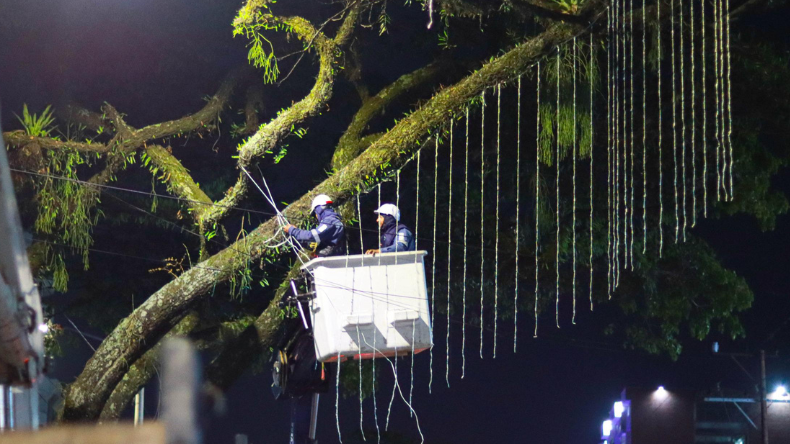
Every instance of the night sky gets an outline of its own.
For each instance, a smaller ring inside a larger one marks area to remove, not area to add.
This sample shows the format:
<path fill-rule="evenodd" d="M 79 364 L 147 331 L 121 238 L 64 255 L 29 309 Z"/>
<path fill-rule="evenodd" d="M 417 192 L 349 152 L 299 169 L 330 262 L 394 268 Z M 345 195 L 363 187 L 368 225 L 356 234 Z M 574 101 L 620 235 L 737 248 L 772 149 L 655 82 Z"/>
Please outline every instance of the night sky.
<path fill-rule="evenodd" d="M 428 354 L 419 355 L 415 364 L 415 408 L 428 443 L 472 442 L 597 443 L 600 424 L 625 386 L 708 389 L 716 385 L 749 390 L 753 385 L 732 360 L 710 354 L 711 341 L 721 340 L 723 351 L 787 351 L 790 302 L 790 217 L 783 214 L 772 232 L 762 232 L 752 217 L 740 216 L 704 220 L 693 231 L 713 246 L 723 264 L 745 278 L 755 294 L 754 306 L 742 316 L 748 338 L 734 342 L 712 335 L 707 341 L 686 343 L 679 361 L 626 349 L 600 334 L 594 314 L 582 309 L 575 325 L 556 330 L 546 320 L 539 339 L 531 339 L 531 322 L 522 323 L 518 354 L 512 354 L 512 324 L 501 327 L 499 356 L 492 360 L 489 331 L 484 360 L 477 357 L 477 330 L 470 327 L 465 380 L 460 379 L 460 341 L 452 343 L 450 389 L 444 381 L 444 342 L 435 354 L 433 393 L 428 395 Z M 232 37 L 231 21 L 240 3 L 228 0 L 185 1 L 129 0 L 1 0 L 0 5 L 0 93 L 3 131 L 19 128 L 13 113 L 20 114 L 24 102 L 34 110 L 72 100 L 96 111 L 105 100 L 128 115 L 127 121 L 136 127 L 182 116 L 203 106 L 202 96 L 213 94 L 227 71 L 246 61 L 245 40 Z M 280 200 L 294 199 L 324 176 L 334 143 L 344 130 L 358 98 L 348 82 L 338 80 L 328 115 L 308 123 L 310 131 L 323 136 L 294 143 L 283 165 L 265 170 Z M 234 433 L 247 433 L 252 443 L 287 442 L 289 405 L 272 400 L 268 369 L 257 375 L 246 374 L 228 392 L 229 410 L 226 417 L 211 419 L 206 442 L 231 444 Z M 437 50 L 420 24 L 427 16 L 417 7 L 397 7 L 389 33 L 365 48 L 365 79 L 374 92 L 402 74 L 430 62 Z M 221 138 L 218 151 L 210 150 L 213 140 L 174 149 L 199 181 L 209 178 L 218 165 L 232 172 L 235 143 Z M 310 59 L 281 87 L 267 87 L 262 121 L 305 93 L 316 67 Z M 733 30 L 757 33 L 779 45 L 790 45 L 785 11 L 736 23 Z M 57 360 L 53 376 L 66 382 L 76 377 L 91 352 L 84 343 L 72 341 L 66 357 Z M 322 397 L 318 440 L 336 443 L 334 392 Z M 359 426 L 357 398 L 340 397 L 340 428 L 348 442 Z M 414 438 L 417 430 L 401 400 L 395 399 L 390 429 Z M 790 363 L 786 358 L 768 358 L 768 385 L 790 381 Z M 382 432 L 393 381 L 389 369 L 384 369 L 377 399 L 379 421 Z M 372 400 L 367 399 L 364 408 L 367 441 L 375 440 Z M 782 170 L 772 183 L 777 189 L 790 194 L 790 172 Z M 317 21 L 335 10 L 330 4 L 311 9 L 308 17 Z M 400 383 L 408 389 L 408 360 L 399 361 Z M 153 389 L 146 399 L 148 416 L 154 416 L 157 401 Z M 115 247 L 123 254 L 140 254 L 128 240 Z M 113 239 L 112 228 L 97 228 L 97 239 Z M 754 375 L 758 375 L 758 360 L 741 362 Z M 435 336 L 443 339 L 446 327 L 437 322 Z M 461 326 L 455 324 L 450 334 L 458 341 Z M 101 337 L 102 331 L 82 324 L 86 331 Z M 286 2 L 295 13 L 303 2 Z M 263 205 L 259 199 L 252 199 L 244 205 Z M 244 106 L 239 99 L 233 109 Z"/>

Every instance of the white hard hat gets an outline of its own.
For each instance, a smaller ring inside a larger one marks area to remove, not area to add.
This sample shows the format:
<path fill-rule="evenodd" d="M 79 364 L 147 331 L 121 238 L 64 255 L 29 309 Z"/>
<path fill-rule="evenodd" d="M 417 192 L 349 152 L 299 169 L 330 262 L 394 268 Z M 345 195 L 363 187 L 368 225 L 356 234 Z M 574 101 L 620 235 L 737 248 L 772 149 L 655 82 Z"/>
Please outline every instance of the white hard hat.
<path fill-rule="evenodd" d="M 332 200 L 329 196 L 322 194 L 320 194 L 315 197 L 312 201 L 311 207 L 311 211 L 315 211 L 316 207 L 331 204 L 333 203 Z"/>
<path fill-rule="evenodd" d="M 382 204 L 378 209 L 374 211 L 374 213 L 392 216 L 396 221 L 400 221 L 400 212 L 397 206 L 390 204 Z"/>

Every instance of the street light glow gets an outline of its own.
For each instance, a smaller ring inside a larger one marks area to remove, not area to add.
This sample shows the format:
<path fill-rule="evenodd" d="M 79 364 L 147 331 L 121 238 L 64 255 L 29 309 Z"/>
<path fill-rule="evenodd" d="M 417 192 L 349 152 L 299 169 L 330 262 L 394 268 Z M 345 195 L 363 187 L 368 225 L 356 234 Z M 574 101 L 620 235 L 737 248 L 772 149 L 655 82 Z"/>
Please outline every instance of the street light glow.
<path fill-rule="evenodd" d="M 612 421 L 610 420 L 604 420 L 602 426 L 602 435 L 608 438 L 610 434 L 612 429 Z"/>
<path fill-rule="evenodd" d="M 624 406 L 622 402 L 618 401 L 614 403 L 613 410 L 615 418 L 621 418 L 624 410 Z"/>
<path fill-rule="evenodd" d="M 48 326 L 46 323 L 42 323 L 37 327 L 40 332 L 44 334 L 47 334 L 48 332 Z"/>
<path fill-rule="evenodd" d="M 659 386 L 657 389 L 658 392 L 660 393 L 664 393 L 666 391 L 664 387 L 665 386 Z"/>

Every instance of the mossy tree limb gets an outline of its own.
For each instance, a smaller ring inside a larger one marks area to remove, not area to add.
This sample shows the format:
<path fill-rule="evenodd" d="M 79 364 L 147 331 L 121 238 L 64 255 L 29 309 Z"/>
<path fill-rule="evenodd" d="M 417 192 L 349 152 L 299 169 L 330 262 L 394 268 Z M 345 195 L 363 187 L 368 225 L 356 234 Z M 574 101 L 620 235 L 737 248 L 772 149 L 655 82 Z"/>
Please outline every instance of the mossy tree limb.
<path fill-rule="evenodd" d="M 379 91 L 375 96 L 365 98 L 362 104 L 344 133 L 341 137 L 334 152 L 332 163 L 332 168 L 341 168 L 353 159 L 369 145 L 362 144 L 363 132 L 374 117 L 378 115 L 390 104 L 396 99 L 438 76 L 446 64 L 437 61 L 420 68 L 410 73 L 400 76 L 396 81 Z M 362 92 L 359 97 L 367 97 Z"/>

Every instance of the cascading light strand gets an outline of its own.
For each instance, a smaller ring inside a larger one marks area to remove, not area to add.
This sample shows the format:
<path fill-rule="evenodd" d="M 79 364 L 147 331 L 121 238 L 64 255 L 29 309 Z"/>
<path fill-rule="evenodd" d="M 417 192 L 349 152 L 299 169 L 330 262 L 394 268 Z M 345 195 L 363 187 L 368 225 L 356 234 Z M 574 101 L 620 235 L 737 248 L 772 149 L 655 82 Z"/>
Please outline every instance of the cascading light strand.
<path fill-rule="evenodd" d="M 690 46 L 691 92 L 691 151 L 692 173 L 692 217 L 691 226 L 695 228 L 697 216 L 697 193 L 696 189 L 697 183 L 696 141 L 696 103 L 697 99 L 696 88 L 696 73 L 695 40 L 695 15 L 694 0 L 690 0 L 689 4 L 690 14 L 689 22 L 690 24 Z"/>
<path fill-rule="evenodd" d="M 516 213 L 515 236 L 515 255 L 514 304 L 514 333 L 513 352 L 517 353 L 518 323 L 518 300 L 519 278 L 519 248 L 520 244 L 519 240 L 520 204 L 520 172 L 521 168 L 520 155 L 521 117 L 521 75 L 517 80 L 517 121 L 516 168 Z"/>
<path fill-rule="evenodd" d="M 701 47 L 702 69 L 702 80 L 701 84 L 702 90 L 702 134 L 703 156 L 703 214 L 707 219 L 708 201 L 708 163 L 707 144 L 708 140 L 707 123 L 707 71 L 706 67 L 707 63 L 706 40 L 705 2 L 706 1 L 700 0 L 700 13 Z"/>
<path fill-rule="evenodd" d="M 727 125 L 727 134 L 726 136 L 730 159 L 729 166 L 729 187 L 730 185 L 729 195 L 731 202 L 734 198 L 733 169 L 734 161 L 732 139 L 732 116 L 731 65 L 730 26 L 730 0 L 725 0 L 725 41 L 726 49 L 725 53 L 726 69 L 727 74 L 726 79 L 727 90 L 726 111 L 728 124 Z"/>
<path fill-rule="evenodd" d="M 646 143 L 647 121 L 647 91 L 646 56 L 647 52 L 646 41 L 647 20 L 646 7 L 646 1 L 642 0 L 642 95 L 642 146 L 643 150 L 642 163 L 643 193 L 642 207 L 643 237 L 642 253 L 645 254 L 647 247 L 647 232 L 648 228 L 647 221 L 647 147 Z"/>
<path fill-rule="evenodd" d="M 556 60 L 556 111 L 555 122 L 556 132 L 555 136 L 556 146 L 555 164 L 556 170 L 556 257 L 555 265 L 556 275 L 555 312 L 555 320 L 557 328 L 560 328 L 559 319 L 559 296 L 560 268 L 559 254 L 560 248 L 560 51 L 557 47 Z"/>
<path fill-rule="evenodd" d="M 629 184 L 630 188 L 629 197 L 629 201 L 630 213 L 628 223 L 630 228 L 628 249 L 627 253 L 628 255 L 627 259 L 632 270 L 634 269 L 634 263 L 633 252 L 635 236 L 633 219 L 635 211 L 634 200 L 635 193 L 634 182 L 635 175 L 634 171 L 635 159 L 635 139 L 634 84 L 635 73 L 634 68 L 634 29 L 633 24 L 634 4 L 634 0 L 630 0 L 629 5 L 629 30 L 628 34 L 629 48 L 629 67 L 630 77 L 629 81 L 630 101 L 629 121 L 630 129 L 630 159 Z"/>
<path fill-rule="evenodd" d="M 453 162 L 454 128 L 454 116 L 450 121 L 449 162 L 448 185 L 447 244 L 447 290 L 446 313 L 446 357 L 445 376 L 447 385 L 449 388 L 450 348 L 450 312 L 451 306 L 450 302 L 451 284 L 451 266 L 452 250 L 451 233 L 452 207 Z"/>
<path fill-rule="evenodd" d="M 661 2 L 656 2 L 656 31 L 657 63 L 657 68 L 656 72 L 657 78 L 657 102 L 658 120 L 657 124 L 658 138 L 658 147 L 659 157 L 658 161 L 659 187 L 658 195 L 659 199 L 659 220 L 658 224 L 659 234 L 659 257 L 663 257 L 664 234 L 663 221 L 664 210 L 663 201 L 663 136 L 662 103 L 662 82 L 661 63 L 662 59 L 661 34 L 661 11 L 660 6 Z"/>
<path fill-rule="evenodd" d="M 572 92 L 573 97 L 572 106 L 573 124 L 572 129 L 573 133 L 572 138 L 572 207 L 572 271 L 572 324 L 575 324 L 576 312 L 576 281 L 577 265 L 576 260 L 577 258 L 576 245 L 577 238 L 576 233 L 576 209 L 577 201 L 576 178 L 577 148 L 576 127 L 577 109 L 576 105 L 577 93 L 577 58 L 576 37 L 573 37 L 572 42 L 573 73 L 572 78 L 573 83 Z"/>
<path fill-rule="evenodd" d="M 461 378 L 465 378 L 465 354 L 466 332 L 466 295 L 467 261 L 468 205 L 469 171 L 469 107 L 467 106 L 465 112 L 465 156 L 464 213 L 463 265 L 462 306 L 462 361 Z"/>
<path fill-rule="evenodd" d="M 501 83 L 497 85 L 497 123 L 496 156 L 496 186 L 495 233 L 495 258 L 494 281 L 494 323 L 493 358 L 496 358 L 498 327 L 498 291 L 499 249 L 499 233 L 500 199 L 500 130 L 501 126 L 500 122 L 501 118 Z"/>
<path fill-rule="evenodd" d="M 612 150 L 614 125 L 613 124 L 613 94 L 612 65 L 613 61 L 612 52 L 612 8 L 607 8 L 607 31 L 608 33 L 606 53 L 607 59 L 607 295 L 611 297 L 613 283 L 612 274 L 613 255 L 612 250 L 612 176 Z"/>
<path fill-rule="evenodd" d="M 677 140 L 678 136 L 677 127 L 677 106 L 676 83 L 677 85 L 676 70 L 675 25 L 675 0 L 671 0 L 670 26 L 671 28 L 671 53 L 672 75 L 672 127 L 674 175 L 675 226 L 675 243 L 679 241 L 680 219 L 678 185 L 678 151 Z"/>
<path fill-rule="evenodd" d="M 535 207 L 534 211 L 535 219 L 535 246 L 534 250 L 535 262 L 535 281 L 534 304 L 534 330 L 533 337 L 537 339 L 538 333 L 539 295 L 539 255 L 540 233 L 540 142 L 541 110 L 540 103 L 541 71 L 541 63 L 539 60 L 537 64 L 536 83 L 536 162 L 535 166 L 536 170 L 535 179 Z"/>
<path fill-rule="evenodd" d="M 590 52 L 588 80 L 589 80 L 589 90 L 590 96 L 589 101 L 590 123 L 590 137 L 589 154 L 590 158 L 589 167 L 589 208 L 590 212 L 589 217 L 589 292 L 590 310 L 593 311 L 593 274 L 594 270 L 593 261 L 593 242 L 594 238 L 593 221 L 593 199 L 594 195 L 593 191 L 594 167 L 594 93 L 595 71 L 595 55 L 593 37 L 591 32 L 589 38 L 589 48 Z"/>
<path fill-rule="evenodd" d="M 685 80 L 685 54 L 684 31 L 684 7 L 683 0 L 679 0 L 679 40 L 680 62 L 680 81 L 681 129 L 682 181 L 682 215 L 683 219 L 682 230 L 682 238 L 684 242 L 686 241 L 687 223 L 687 186 L 686 149 L 687 145 L 686 134 L 686 109 L 685 105 L 686 101 Z"/>
<path fill-rule="evenodd" d="M 431 346 L 429 350 L 429 393 L 431 393 L 432 382 L 433 378 L 433 355 L 434 339 L 433 335 L 435 315 L 436 262 L 437 219 L 438 187 L 438 160 L 440 132 L 438 129 L 435 138 L 434 169 L 434 188 L 433 211 L 433 227 L 432 250 L 432 268 L 431 291 Z"/>
<path fill-rule="evenodd" d="M 483 357 L 483 349 L 484 339 L 483 335 L 484 329 L 484 232 L 484 193 L 485 189 L 484 185 L 485 169 L 485 134 L 484 129 L 486 100 L 485 99 L 485 89 L 481 93 L 481 115 L 481 159 L 480 182 L 481 191 L 480 196 L 480 256 L 481 260 L 480 267 L 480 316 L 479 320 L 480 332 L 480 346 L 479 353 L 481 360 Z"/>

